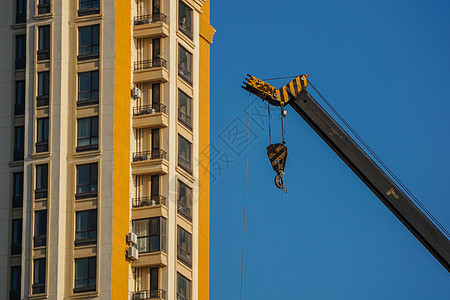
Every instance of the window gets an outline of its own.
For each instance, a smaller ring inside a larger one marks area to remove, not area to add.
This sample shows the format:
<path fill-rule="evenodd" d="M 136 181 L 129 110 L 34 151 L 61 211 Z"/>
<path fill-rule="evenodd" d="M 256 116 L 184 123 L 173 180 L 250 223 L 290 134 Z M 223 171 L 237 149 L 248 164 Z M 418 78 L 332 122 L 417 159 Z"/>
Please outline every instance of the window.
<path fill-rule="evenodd" d="M 93 257 L 75 259 L 75 286 L 73 292 L 75 293 L 91 291 L 96 291 L 96 256 Z"/>
<path fill-rule="evenodd" d="M 46 259 L 44 258 L 34 259 L 34 266 L 32 292 L 32 294 L 38 294 L 45 293 L 46 269 Z"/>
<path fill-rule="evenodd" d="M 21 286 L 21 266 L 13 266 L 15 267 L 11 267 L 11 275 L 10 294 L 10 300 L 20 300 Z"/>
<path fill-rule="evenodd" d="M 192 235 L 185 230 L 181 227 L 177 225 L 177 258 L 184 263 L 189 266 L 191 266 L 192 262 L 192 258 L 191 254 L 192 250 Z"/>
<path fill-rule="evenodd" d="M 22 219 L 13 219 L 12 221 L 12 225 L 11 246 L 11 255 L 14 255 L 21 254 L 22 250 Z"/>
<path fill-rule="evenodd" d="M 192 128 L 191 113 L 192 109 L 191 111 L 192 100 L 189 96 L 180 90 L 178 92 L 178 120 L 185 125 L 190 128 Z"/>
<path fill-rule="evenodd" d="M 23 172 L 18 172 L 13 174 L 13 193 L 12 204 L 12 208 L 19 208 L 23 207 Z"/>
<path fill-rule="evenodd" d="M 16 52 L 15 69 L 17 70 L 21 69 L 25 69 L 26 61 L 26 36 L 24 35 L 17 35 L 16 38 Z"/>
<path fill-rule="evenodd" d="M 46 246 L 47 223 L 47 212 L 46 210 L 42 210 L 40 211 L 36 211 L 35 214 L 35 218 L 34 239 L 34 247 L 39 247 Z"/>
<path fill-rule="evenodd" d="M 25 23 L 26 21 L 26 6 L 27 0 L 16 0 L 16 23 Z"/>
<path fill-rule="evenodd" d="M 180 76 L 182 78 L 190 84 L 192 84 L 192 76 L 191 72 L 192 68 L 192 54 L 187 51 L 183 46 L 179 45 L 179 52 L 178 69 L 178 73 Z"/>
<path fill-rule="evenodd" d="M 189 280 L 179 273 L 177 273 L 177 300 L 190 300 L 191 298 L 191 281 Z"/>
<path fill-rule="evenodd" d="M 94 59 L 99 57 L 99 25 L 91 25 L 93 26 L 79 27 L 79 47 L 78 60 Z"/>
<path fill-rule="evenodd" d="M 48 177 L 48 164 L 44 164 L 40 165 L 36 165 L 36 184 L 35 195 L 35 199 L 38 199 L 47 198 Z"/>
<path fill-rule="evenodd" d="M 38 9 L 38 14 L 45 14 L 50 13 L 50 0 L 39 0 Z"/>
<path fill-rule="evenodd" d="M 76 151 L 78 152 L 92 150 L 98 150 L 98 117 L 92 117 L 86 118 L 78 119 L 77 146 Z"/>
<path fill-rule="evenodd" d="M 14 127 L 14 143 L 13 160 L 16 161 L 23 160 L 24 158 L 24 126 L 16 126 L 18 127 Z"/>
<path fill-rule="evenodd" d="M 77 106 L 81 106 L 85 105 L 96 104 L 98 103 L 99 95 L 99 71 L 92 71 L 90 72 L 79 73 L 78 78 L 78 99 Z"/>
<path fill-rule="evenodd" d="M 190 173 L 192 173 L 191 156 L 191 143 L 180 135 L 178 137 L 178 165 Z"/>
<path fill-rule="evenodd" d="M 187 186 L 187 185 L 180 181 L 178 181 L 177 205 L 178 213 L 179 213 L 190 220 L 191 220 L 192 216 L 191 207 L 192 209 L 192 189 Z"/>
<path fill-rule="evenodd" d="M 186 4 L 182 1 L 179 1 L 179 30 L 181 31 L 187 36 L 188 36 L 191 40 L 193 36 L 192 29 L 192 18 L 193 10 Z"/>
<path fill-rule="evenodd" d="M 24 115 L 25 111 L 25 81 L 23 80 L 18 80 L 20 81 L 16 81 L 16 87 L 14 111 L 15 115 Z"/>
<path fill-rule="evenodd" d="M 76 212 L 76 233 L 75 246 L 79 246 L 89 244 L 95 244 L 97 237 L 97 209 L 82 211 Z"/>
<path fill-rule="evenodd" d="M 38 94 L 36 99 L 37 101 L 37 107 L 43 106 L 47 106 L 49 103 L 49 87 L 50 89 L 49 80 L 49 71 L 45 71 L 43 72 L 39 72 L 38 75 Z"/>
<path fill-rule="evenodd" d="M 45 152 L 49 151 L 48 150 L 49 132 L 49 118 L 47 117 L 45 118 L 38 118 L 37 121 L 37 132 L 36 139 L 37 137 L 36 148 L 36 153 Z"/>
<path fill-rule="evenodd" d="M 133 221 L 133 231 L 138 236 L 138 240 L 137 247 L 140 253 L 160 251 L 166 252 L 166 219 L 161 217 L 155 217 L 157 218 L 152 218 Z"/>
<path fill-rule="evenodd" d="M 95 14 L 99 14 L 100 12 L 100 0 L 79 0 L 79 5 L 78 16 L 83 16 Z"/>
<path fill-rule="evenodd" d="M 92 164 L 77 165 L 77 180 L 76 195 L 76 199 L 79 199 L 95 197 L 97 196 L 98 182 L 98 163 L 90 163 Z"/>
<path fill-rule="evenodd" d="M 38 30 L 38 44 L 37 59 L 38 61 L 51 59 L 50 58 L 50 25 L 45 25 L 47 26 L 40 26 Z"/>

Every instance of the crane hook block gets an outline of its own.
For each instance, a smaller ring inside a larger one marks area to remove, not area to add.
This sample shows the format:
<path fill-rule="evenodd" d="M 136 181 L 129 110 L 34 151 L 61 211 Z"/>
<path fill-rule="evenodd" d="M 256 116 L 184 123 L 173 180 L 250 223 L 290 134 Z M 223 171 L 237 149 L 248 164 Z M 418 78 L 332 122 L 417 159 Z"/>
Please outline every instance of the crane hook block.
<path fill-rule="evenodd" d="M 275 184 L 277 187 L 286 191 L 284 184 L 284 171 L 286 163 L 287 155 L 287 148 L 284 144 L 280 143 L 275 143 L 277 144 L 272 144 L 267 147 L 267 154 L 273 169 L 277 174 L 275 178 Z"/>

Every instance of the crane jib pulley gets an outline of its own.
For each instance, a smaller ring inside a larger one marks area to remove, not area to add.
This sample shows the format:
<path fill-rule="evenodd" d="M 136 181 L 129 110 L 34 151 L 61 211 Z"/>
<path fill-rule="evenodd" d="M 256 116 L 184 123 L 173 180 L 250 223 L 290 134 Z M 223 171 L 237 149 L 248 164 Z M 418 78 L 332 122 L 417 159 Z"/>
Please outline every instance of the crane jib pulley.
<path fill-rule="evenodd" d="M 442 227 L 437 221 L 433 222 L 425 213 L 414 204 L 409 196 L 403 191 L 326 111 L 306 90 L 309 82 L 308 75 L 300 75 L 296 77 L 289 83 L 278 89 L 249 74 L 244 83 L 244 89 L 273 105 L 281 107 L 282 118 L 286 115 L 284 107 L 289 104 L 344 162 L 403 224 L 427 249 L 442 265 L 450 273 L 450 241 L 443 232 L 447 232 L 444 227 L 442 232 L 436 225 Z M 272 144 L 267 147 L 267 153 L 273 168 L 277 173 L 275 180 L 277 187 L 284 187 L 284 171 L 287 155 L 287 149 L 284 144 Z M 310 84 L 315 91 L 323 98 L 314 86 Z"/>

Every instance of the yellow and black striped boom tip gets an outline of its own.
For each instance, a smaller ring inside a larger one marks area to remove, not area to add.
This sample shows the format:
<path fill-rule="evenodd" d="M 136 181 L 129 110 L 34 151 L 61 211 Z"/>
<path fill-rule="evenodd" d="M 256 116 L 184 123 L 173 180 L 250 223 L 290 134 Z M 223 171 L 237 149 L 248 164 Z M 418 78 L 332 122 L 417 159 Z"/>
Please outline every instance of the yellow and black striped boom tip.
<path fill-rule="evenodd" d="M 308 84 L 308 74 L 304 75 L 300 75 L 296 77 L 290 82 L 282 87 L 278 89 L 267 83 L 251 75 L 247 74 L 248 78 L 245 79 L 243 88 L 253 94 L 260 98 L 269 102 L 270 104 L 278 106 L 285 106 L 289 101 L 291 97 L 295 97 L 300 91 L 305 90 Z"/>

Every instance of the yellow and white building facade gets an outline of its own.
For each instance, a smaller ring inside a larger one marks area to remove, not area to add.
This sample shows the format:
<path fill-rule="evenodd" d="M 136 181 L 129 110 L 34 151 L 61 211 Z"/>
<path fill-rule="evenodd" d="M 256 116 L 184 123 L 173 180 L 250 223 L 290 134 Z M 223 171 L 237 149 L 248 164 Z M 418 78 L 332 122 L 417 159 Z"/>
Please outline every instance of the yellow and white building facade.
<path fill-rule="evenodd" d="M 2 196 L 0 203 L 0 299 L 161 299 L 176 300 L 209 299 L 209 112 L 210 48 L 215 30 L 210 24 L 210 0 L 0 0 L 0 85 L 2 92 L 0 119 L 0 189 Z"/>

